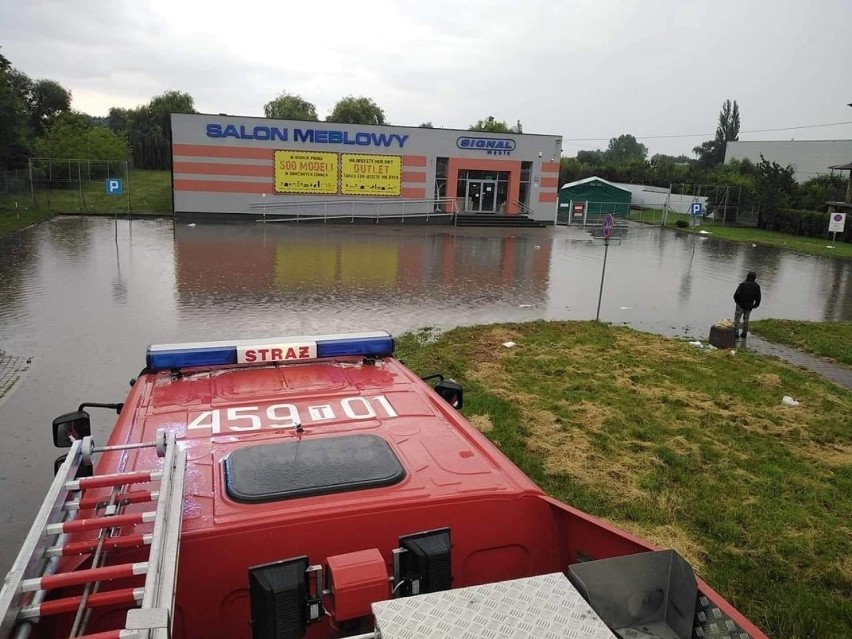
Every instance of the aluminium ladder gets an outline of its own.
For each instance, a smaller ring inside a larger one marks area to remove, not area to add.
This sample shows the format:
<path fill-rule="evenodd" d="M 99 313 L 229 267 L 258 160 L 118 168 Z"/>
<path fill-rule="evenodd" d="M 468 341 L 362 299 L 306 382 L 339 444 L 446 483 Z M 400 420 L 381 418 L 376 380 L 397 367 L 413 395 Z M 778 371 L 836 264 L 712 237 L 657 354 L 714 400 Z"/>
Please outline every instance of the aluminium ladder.
<path fill-rule="evenodd" d="M 183 506 L 186 453 L 176 446 L 174 432 L 159 430 L 155 442 L 95 448 L 91 437 L 75 441 L 59 469 L 17 558 L 0 591 L 0 639 L 27 639 L 40 618 L 76 612 L 69 636 L 79 639 L 169 639 L 171 633 Z M 121 451 L 139 448 L 155 448 L 158 456 L 164 459 L 162 470 L 136 471 L 77 478 L 80 466 L 94 464 L 93 454 L 105 451 Z M 118 605 L 128 608 L 124 627 L 92 634 L 84 634 L 92 608 Z M 107 557 L 111 550 L 147 547 L 148 561 L 122 564 L 107 564 Z M 108 580 L 127 578 L 145 574 L 144 587 L 100 591 L 101 585 Z M 61 558 L 74 555 L 91 556 L 91 568 L 57 572 Z M 82 595 L 46 600 L 49 590 L 83 585 Z M 97 536 L 84 541 L 68 542 L 68 535 L 83 531 L 97 531 Z M 124 513 L 126 505 L 146 503 L 157 504 L 152 510 Z M 154 523 L 151 534 L 135 534 L 131 527 L 143 523 Z M 128 490 L 133 487 L 157 482 L 159 490 Z M 77 515 L 87 511 L 91 513 L 84 519 Z M 87 497 L 87 490 L 97 493 Z"/>

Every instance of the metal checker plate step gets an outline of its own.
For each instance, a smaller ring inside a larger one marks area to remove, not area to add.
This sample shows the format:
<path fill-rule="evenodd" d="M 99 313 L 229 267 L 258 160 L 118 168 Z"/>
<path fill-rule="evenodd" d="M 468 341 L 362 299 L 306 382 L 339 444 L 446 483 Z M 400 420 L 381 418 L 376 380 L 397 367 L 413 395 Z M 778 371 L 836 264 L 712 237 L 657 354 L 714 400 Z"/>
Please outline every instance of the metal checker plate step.
<path fill-rule="evenodd" d="M 372 609 L 381 639 L 613 639 L 613 634 L 561 572 L 541 576 L 505 581 L 374 603 Z"/>
<path fill-rule="evenodd" d="M 697 597 L 695 623 L 693 633 L 693 639 L 751 639 L 751 635 L 744 631 L 711 601 L 703 595 Z"/>

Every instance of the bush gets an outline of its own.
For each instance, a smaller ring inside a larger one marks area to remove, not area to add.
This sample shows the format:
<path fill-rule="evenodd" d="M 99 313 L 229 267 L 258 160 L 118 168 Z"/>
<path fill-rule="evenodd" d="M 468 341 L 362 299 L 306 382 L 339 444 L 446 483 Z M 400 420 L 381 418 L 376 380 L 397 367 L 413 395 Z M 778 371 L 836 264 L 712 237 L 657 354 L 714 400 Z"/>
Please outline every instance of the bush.
<path fill-rule="evenodd" d="M 689 222 L 685 220 L 681 219 L 677 219 L 674 225 L 678 228 L 688 228 L 689 226 Z"/>
<path fill-rule="evenodd" d="M 829 223 L 829 213 L 825 212 L 793 209 L 778 209 L 773 211 L 765 212 L 763 216 L 765 224 L 765 229 L 790 234 L 811 237 L 826 237 Z M 847 220 L 844 233 L 837 239 L 847 242 L 852 242 L 852 224 Z"/>

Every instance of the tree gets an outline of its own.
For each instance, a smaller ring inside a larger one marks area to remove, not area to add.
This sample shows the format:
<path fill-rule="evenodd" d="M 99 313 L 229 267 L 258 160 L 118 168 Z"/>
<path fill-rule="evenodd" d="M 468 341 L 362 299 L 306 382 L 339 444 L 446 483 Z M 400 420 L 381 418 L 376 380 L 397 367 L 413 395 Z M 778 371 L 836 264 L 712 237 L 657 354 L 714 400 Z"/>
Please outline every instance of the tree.
<path fill-rule="evenodd" d="M 264 105 L 264 109 L 265 117 L 269 118 L 295 120 L 312 121 L 318 121 L 315 105 L 307 101 L 300 96 L 283 92 L 278 96 Z"/>
<path fill-rule="evenodd" d="M 107 125 L 110 130 L 116 133 L 123 133 L 127 131 L 131 114 L 131 110 L 117 107 L 113 107 L 109 109 L 107 120 Z"/>
<path fill-rule="evenodd" d="M 634 136 L 629 134 L 624 134 L 614 138 L 610 139 L 608 147 L 605 153 L 607 161 L 617 164 L 624 164 L 637 161 L 644 161 L 647 155 L 647 147 L 643 144 L 638 142 Z"/>
<path fill-rule="evenodd" d="M 0 56 L 0 170 L 7 170 L 23 166 L 23 161 L 29 153 L 28 144 L 28 116 L 24 99 L 16 88 L 13 75 L 14 71 L 6 57 Z"/>
<path fill-rule="evenodd" d="M 36 135 L 41 135 L 61 115 L 70 111 L 71 105 L 71 93 L 55 81 L 42 79 L 33 83 L 29 98 L 29 109 L 31 125 Z"/>
<path fill-rule="evenodd" d="M 108 120 L 110 130 L 116 133 L 124 132 L 129 140 L 135 167 L 153 169 L 169 169 L 171 161 L 170 139 L 171 133 L 171 113 L 195 113 L 193 98 L 188 93 L 177 91 L 168 91 L 153 98 L 145 105 L 129 110 L 114 108 L 110 109 Z"/>
<path fill-rule="evenodd" d="M 381 125 L 388 124 L 385 119 L 385 113 L 372 99 L 365 97 L 354 97 L 350 95 L 338 101 L 326 119 L 327 122 L 352 124 L 373 125 Z"/>
<path fill-rule="evenodd" d="M 492 116 L 490 115 L 483 120 L 479 120 L 474 124 L 470 126 L 468 130 L 473 131 L 479 131 L 495 133 L 509 133 L 510 129 L 506 122 L 497 120 Z"/>
<path fill-rule="evenodd" d="M 740 128 L 740 118 L 738 105 L 735 99 L 732 103 L 729 98 L 723 104 L 719 117 L 719 122 L 716 133 L 716 139 L 725 142 L 738 140 L 738 135 Z"/>
<path fill-rule="evenodd" d="M 796 195 L 796 184 L 793 178 L 794 170 L 791 166 L 783 167 L 776 162 L 768 162 L 761 153 L 761 162 L 755 166 L 755 189 L 757 201 L 759 205 L 757 228 L 766 228 L 766 216 L 777 211 L 778 209 L 789 208 Z"/>
<path fill-rule="evenodd" d="M 427 122 L 424 122 L 418 125 L 420 129 L 421 128 L 434 128 L 434 127 L 431 121 Z"/>
<path fill-rule="evenodd" d="M 691 160 L 685 155 L 674 156 L 665 154 L 656 154 L 650 158 L 650 164 L 653 166 L 667 166 L 688 165 Z"/>
<path fill-rule="evenodd" d="M 727 99 L 723 104 L 719 115 L 715 138 L 705 142 L 694 148 L 693 152 L 699 156 L 699 164 L 705 167 L 712 167 L 724 164 L 727 142 L 732 141 L 737 141 L 740 128 L 740 116 L 737 102 Z"/>
<path fill-rule="evenodd" d="M 599 149 L 597 150 L 582 150 L 577 152 L 577 160 L 581 163 L 593 165 L 597 165 L 603 163 L 604 159 L 604 152 Z"/>
<path fill-rule="evenodd" d="M 127 160 L 130 154 L 129 147 L 124 138 L 101 126 L 91 126 L 90 116 L 72 111 L 59 116 L 42 137 L 36 143 L 36 151 L 40 156 L 54 158 L 67 158 L 97 160 Z"/>

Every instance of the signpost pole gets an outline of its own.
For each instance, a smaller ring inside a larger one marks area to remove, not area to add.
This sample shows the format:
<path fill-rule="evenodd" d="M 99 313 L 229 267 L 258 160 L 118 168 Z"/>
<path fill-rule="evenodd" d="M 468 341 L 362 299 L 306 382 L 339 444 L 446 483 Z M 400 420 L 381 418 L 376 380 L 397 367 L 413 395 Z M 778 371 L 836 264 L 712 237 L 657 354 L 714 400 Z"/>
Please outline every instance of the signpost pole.
<path fill-rule="evenodd" d="M 600 310 L 601 304 L 605 273 L 609 241 L 608 236 L 605 240 L 605 249 L 601 279 L 599 293 L 599 297 L 597 306 L 596 317 L 596 321 L 599 321 Z"/>
<path fill-rule="evenodd" d="M 602 229 L 605 245 L 605 249 L 600 287 L 599 292 L 599 296 L 596 314 L 596 321 L 599 321 L 600 310 L 602 298 L 602 294 L 604 282 L 607 257 L 608 253 L 609 240 L 612 234 L 614 221 L 613 215 L 607 214 L 603 220 Z"/>

